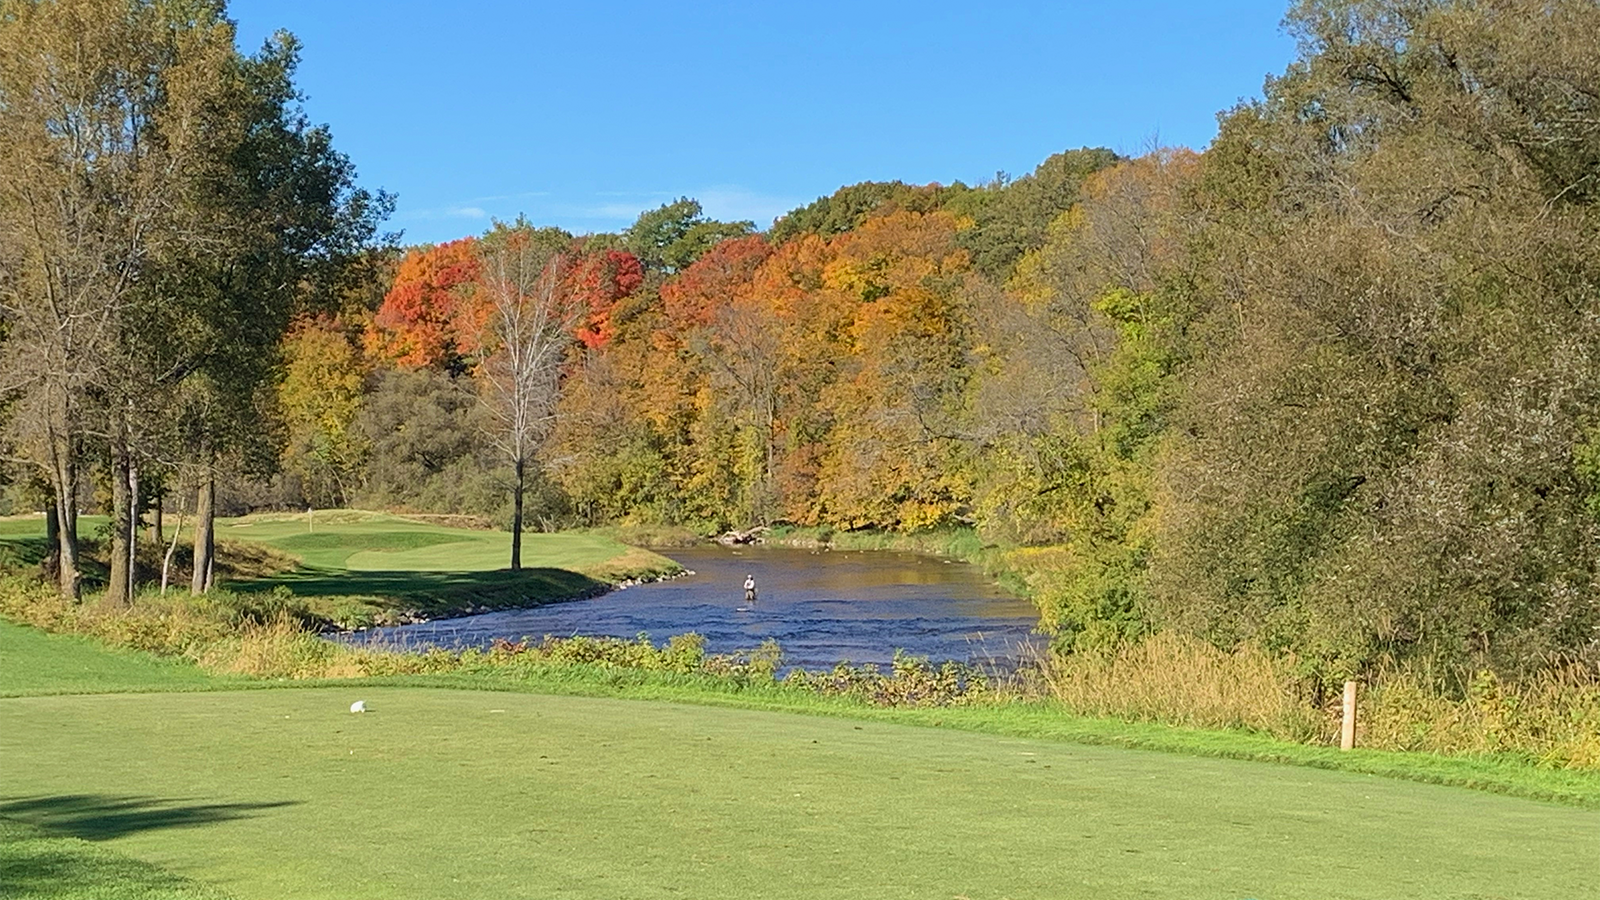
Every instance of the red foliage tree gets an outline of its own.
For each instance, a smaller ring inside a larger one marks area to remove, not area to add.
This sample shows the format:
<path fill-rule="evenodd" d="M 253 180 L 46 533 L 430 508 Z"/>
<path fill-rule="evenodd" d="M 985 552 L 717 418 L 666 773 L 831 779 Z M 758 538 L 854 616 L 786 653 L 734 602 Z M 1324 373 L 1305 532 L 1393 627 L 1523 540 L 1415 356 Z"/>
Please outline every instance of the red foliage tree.
<path fill-rule="evenodd" d="M 617 332 L 613 314 L 618 301 L 628 296 L 642 284 L 644 275 L 641 263 L 633 254 L 618 250 L 603 250 L 580 257 L 570 269 L 566 278 L 568 290 L 581 299 L 588 311 L 576 330 L 575 337 L 589 349 L 598 349 L 608 344 Z"/>
<path fill-rule="evenodd" d="M 411 250 L 400 264 L 394 281 L 374 319 L 375 329 L 369 333 L 369 350 L 406 368 L 459 366 L 482 326 L 483 313 L 475 302 L 472 288 L 482 273 L 475 239 L 469 237 L 427 248 Z"/>
<path fill-rule="evenodd" d="M 663 287 L 661 293 L 667 315 L 679 328 L 709 324 L 715 317 L 718 309 L 728 306 L 734 298 L 749 293 L 756 271 L 772 253 L 772 248 L 761 235 L 723 240 Z"/>

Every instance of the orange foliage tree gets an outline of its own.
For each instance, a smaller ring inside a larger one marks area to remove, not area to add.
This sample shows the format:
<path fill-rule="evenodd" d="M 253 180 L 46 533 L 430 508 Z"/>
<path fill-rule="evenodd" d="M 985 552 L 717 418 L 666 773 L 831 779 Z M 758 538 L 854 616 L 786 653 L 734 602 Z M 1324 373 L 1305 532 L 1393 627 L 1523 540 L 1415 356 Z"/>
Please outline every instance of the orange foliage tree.
<path fill-rule="evenodd" d="M 616 304 L 633 293 L 643 284 L 644 274 L 640 261 L 632 254 L 621 250 L 609 249 L 583 255 L 574 260 L 566 276 L 569 291 L 582 302 L 587 311 L 576 328 L 576 338 L 586 347 L 592 350 L 603 348 L 616 336 L 617 324 L 615 320 Z"/>
<path fill-rule="evenodd" d="M 470 367 L 471 349 L 487 317 L 487 308 L 475 301 L 472 289 L 482 274 L 476 239 L 469 237 L 430 247 L 414 249 L 407 253 L 374 319 L 375 327 L 368 334 L 369 350 L 377 357 L 391 359 L 404 368 L 438 367 L 460 372 Z"/>

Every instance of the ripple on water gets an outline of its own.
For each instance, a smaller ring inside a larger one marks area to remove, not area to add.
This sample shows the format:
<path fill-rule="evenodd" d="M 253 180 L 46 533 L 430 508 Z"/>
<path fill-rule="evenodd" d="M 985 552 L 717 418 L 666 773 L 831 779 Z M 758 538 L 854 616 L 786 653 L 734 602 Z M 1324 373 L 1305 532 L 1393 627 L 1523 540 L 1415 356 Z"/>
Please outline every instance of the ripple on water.
<path fill-rule="evenodd" d="M 705 636 L 708 653 L 730 653 L 752 649 L 769 637 L 780 642 L 786 667 L 827 668 L 838 662 L 888 664 L 896 648 L 933 659 L 1006 665 L 1028 649 L 1042 647 L 1042 639 L 1033 633 L 1038 614 L 1030 603 L 1007 594 L 975 567 L 935 557 L 889 551 L 827 552 L 774 548 L 699 547 L 670 553 L 694 575 L 610 592 L 595 599 L 372 630 L 350 637 L 354 641 L 411 648 L 485 646 L 494 640 L 578 635 L 632 638 L 643 633 L 656 642 L 691 630 Z M 746 575 L 754 575 L 759 592 L 757 605 L 744 611 L 742 585 Z"/>

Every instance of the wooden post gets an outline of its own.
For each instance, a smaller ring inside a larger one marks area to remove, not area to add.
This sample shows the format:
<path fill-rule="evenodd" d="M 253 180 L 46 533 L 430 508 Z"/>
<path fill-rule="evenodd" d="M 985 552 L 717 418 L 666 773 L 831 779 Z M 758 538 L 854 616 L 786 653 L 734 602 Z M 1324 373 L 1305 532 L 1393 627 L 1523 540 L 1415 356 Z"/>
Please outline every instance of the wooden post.
<path fill-rule="evenodd" d="M 1345 681 L 1343 699 L 1343 715 L 1341 731 L 1341 750 L 1347 751 L 1353 749 L 1355 742 L 1357 715 L 1357 702 L 1358 682 L 1354 680 Z"/>

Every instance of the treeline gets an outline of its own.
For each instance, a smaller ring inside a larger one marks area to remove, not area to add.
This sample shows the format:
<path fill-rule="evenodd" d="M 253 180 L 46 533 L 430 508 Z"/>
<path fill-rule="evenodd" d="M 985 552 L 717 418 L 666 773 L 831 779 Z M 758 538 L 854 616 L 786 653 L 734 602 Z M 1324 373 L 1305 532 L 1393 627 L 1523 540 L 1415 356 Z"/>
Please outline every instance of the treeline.
<path fill-rule="evenodd" d="M 353 166 L 301 112 L 293 83 L 299 45 L 281 32 L 250 56 L 239 51 L 222 3 L 151 0 L 0 0 L 0 376 L 11 490 L 27 507 L 47 509 L 48 570 L 67 597 L 79 597 L 89 563 L 79 548 L 78 509 L 95 504 L 113 518 L 100 552 L 110 602 L 129 603 L 137 583 L 141 517 L 157 498 L 176 492 L 195 523 L 194 591 L 212 585 L 214 486 L 218 471 L 269 472 L 279 456 L 270 427 L 282 336 L 294 315 L 340 305 L 344 294 L 360 287 L 364 265 L 382 243 L 375 230 L 390 208 L 390 198 L 356 188 Z"/>
<path fill-rule="evenodd" d="M 1133 159 L 1091 148 L 1055 155 L 1025 176 L 978 185 L 855 184 L 781 218 L 768 229 L 711 220 L 689 199 L 651 210 L 621 234 L 576 236 L 518 221 L 457 242 L 365 256 L 365 280 L 331 304 L 297 306 L 255 427 L 280 447 L 273 478 L 233 479 L 238 504 L 384 505 L 536 524 L 677 523 L 708 530 L 777 522 L 837 529 L 975 528 L 1030 585 L 1061 651 L 1091 651 L 1169 630 L 1292 656 L 1313 683 L 1396 666 L 1462 684 L 1480 668 L 1515 676 L 1564 661 L 1600 667 L 1600 6 L 1590 0 L 1451 2 L 1309 0 L 1290 10 L 1301 56 L 1254 101 L 1224 113 L 1218 138 L 1202 153 L 1162 148 Z M 538 346 L 560 360 L 521 381 L 508 373 L 507 297 L 562 333 Z M 526 247 L 519 279 L 506 276 L 509 246 Z"/>
<path fill-rule="evenodd" d="M 1600 664 L 1600 218 L 1600 11 L 1593 2 L 1391 3 L 1301 3 L 1289 16 L 1303 54 L 1258 100 L 1229 111 L 1205 153 L 1161 149 L 1131 160 L 1097 149 L 1058 154 L 1024 177 L 974 187 L 869 183 L 844 188 L 754 234 L 745 223 L 709 223 L 689 201 L 651 212 L 625 234 L 575 240 L 572 251 L 608 275 L 567 364 L 559 406 L 541 451 L 543 514 L 552 521 L 688 523 L 707 530 L 777 521 L 842 529 L 974 526 L 1029 578 L 1062 649 L 1103 647 L 1166 628 L 1297 655 L 1310 673 L 1331 679 L 1381 666 L 1520 672 L 1572 657 Z M 471 372 L 469 354 L 412 326 L 467 296 L 449 281 L 471 243 L 412 250 L 364 341 L 400 365 L 369 380 L 366 430 L 369 492 L 420 502 L 460 455 L 394 452 L 395 435 L 426 433 L 392 411 Z M 422 281 L 436 299 L 410 307 Z M 436 406 L 470 417 L 472 403 Z"/>

